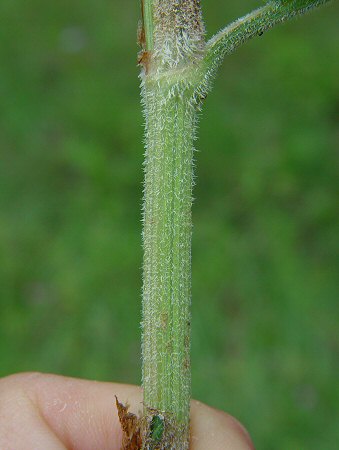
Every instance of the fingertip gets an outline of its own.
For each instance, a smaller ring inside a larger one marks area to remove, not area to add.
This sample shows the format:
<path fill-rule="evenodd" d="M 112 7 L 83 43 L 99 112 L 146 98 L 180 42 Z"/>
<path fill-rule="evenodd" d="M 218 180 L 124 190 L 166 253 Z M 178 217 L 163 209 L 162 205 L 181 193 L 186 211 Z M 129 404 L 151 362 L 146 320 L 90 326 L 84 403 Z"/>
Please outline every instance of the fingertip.
<path fill-rule="evenodd" d="M 220 410 L 216 409 L 197 401 L 192 401 L 191 429 L 191 442 L 192 450 L 202 450 L 208 448 L 212 448 L 215 450 L 254 450 L 254 446 L 248 432 L 240 422 L 230 415 Z"/>

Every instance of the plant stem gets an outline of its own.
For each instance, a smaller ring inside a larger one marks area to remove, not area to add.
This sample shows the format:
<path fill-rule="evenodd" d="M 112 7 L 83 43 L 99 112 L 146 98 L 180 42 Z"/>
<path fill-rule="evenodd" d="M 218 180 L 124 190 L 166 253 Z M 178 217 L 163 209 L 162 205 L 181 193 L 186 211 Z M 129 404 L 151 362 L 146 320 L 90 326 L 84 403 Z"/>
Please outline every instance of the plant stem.
<path fill-rule="evenodd" d="M 193 143 L 197 109 L 189 90 L 174 86 L 170 88 L 161 83 L 146 81 L 143 90 L 143 94 L 147 124 L 145 173 L 144 234 L 143 337 L 143 380 L 145 409 L 148 414 L 161 413 L 165 418 L 165 432 L 164 441 L 175 444 L 175 439 L 185 442 L 185 446 L 177 442 L 173 448 L 188 448 L 190 388 L 190 362 L 189 358 L 190 338 L 191 268 L 191 215 L 193 172 Z M 172 432 L 176 429 L 176 438 Z"/>
<path fill-rule="evenodd" d="M 146 144 L 144 198 L 144 221 L 143 240 L 144 244 L 143 285 L 143 339 L 142 346 L 144 401 L 144 421 L 143 444 L 145 449 L 169 449 L 186 450 L 189 446 L 189 417 L 191 392 L 190 361 L 191 247 L 191 215 L 193 176 L 193 145 L 198 107 L 195 92 L 199 65 L 194 65 L 202 59 L 202 49 L 204 45 L 200 8 L 197 0 L 188 0 L 176 2 L 172 0 L 159 0 L 147 1 L 152 13 L 151 26 L 146 23 L 146 0 L 143 6 L 146 46 L 140 60 L 144 68 L 142 72 L 142 95 L 146 125 Z M 157 422 L 157 430 L 162 429 L 161 437 L 157 431 L 156 440 L 151 428 Z M 146 36 L 150 29 L 153 33 L 152 40 Z"/>

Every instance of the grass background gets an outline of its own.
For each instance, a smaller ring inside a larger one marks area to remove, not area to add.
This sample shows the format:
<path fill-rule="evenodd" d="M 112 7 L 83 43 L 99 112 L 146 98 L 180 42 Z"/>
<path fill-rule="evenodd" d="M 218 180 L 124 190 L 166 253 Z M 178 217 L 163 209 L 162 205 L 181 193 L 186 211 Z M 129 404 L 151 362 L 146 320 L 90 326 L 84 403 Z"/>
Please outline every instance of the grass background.
<path fill-rule="evenodd" d="M 197 156 L 193 245 L 193 341 L 192 348 L 193 396 L 237 416 L 248 427 L 259 450 L 336 450 L 339 444 L 339 422 L 338 253 L 338 207 L 339 71 L 337 18 L 339 7 L 334 3 L 300 20 L 278 28 L 249 43 L 225 61 L 214 91 L 209 95 L 202 119 Z M 80 0 L 49 2 L 38 0 L 1 0 L 0 11 L 0 376 L 18 371 L 37 370 L 95 379 L 140 383 L 140 330 L 141 252 L 142 130 L 136 62 L 136 25 L 139 13 L 137 2 Z M 226 23 L 259 5 L 253 0 L 204 0 L 203 5 L 209 36 Z"/>

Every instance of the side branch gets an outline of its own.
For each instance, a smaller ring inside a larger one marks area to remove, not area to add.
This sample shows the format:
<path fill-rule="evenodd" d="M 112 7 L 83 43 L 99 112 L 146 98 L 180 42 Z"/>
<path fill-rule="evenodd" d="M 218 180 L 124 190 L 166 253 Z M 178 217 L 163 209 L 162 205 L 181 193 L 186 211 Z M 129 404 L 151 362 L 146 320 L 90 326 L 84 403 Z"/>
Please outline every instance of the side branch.
<path fill-rule="evenodd" d="M 275 0 L 239 19 L 224 28 L 207 42 L 206 50 L 206 54 L 204 59 L 206 71 L 209 77 L 214 75 L 217 69 L 222 62 L 224 57 L 234 51 L 239 46 L 255 36 L 260 35 L 277 24 L 282 23 L 297 16 L 301 15 L 316 7 L 321 6 L 331 0 Z"/>

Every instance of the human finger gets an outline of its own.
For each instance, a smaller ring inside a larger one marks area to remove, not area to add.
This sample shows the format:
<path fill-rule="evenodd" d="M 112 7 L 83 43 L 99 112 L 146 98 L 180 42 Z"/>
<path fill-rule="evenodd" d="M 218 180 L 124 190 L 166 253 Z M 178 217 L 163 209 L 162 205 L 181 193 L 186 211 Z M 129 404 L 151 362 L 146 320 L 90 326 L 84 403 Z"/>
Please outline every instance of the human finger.
<path fill-rule="evenodd" d="M 98 382 L 37 373 L 14 375 L 0 380 L 0 416 L 1 420 L 0 437 L 0 448 L 20 450 L 39 449 L 59 450 L 70 448 L 77 450 L 120 450 L 122 434 L 114 399 L 115 394 L 121 403 L 130 404 L 130 411 L 138 414 L 142 409 L 142 392 L 140 387 L 122 384 Z M 215 450 L 248 450 L 253 449 L 247 434 L 237 421 L 225 413 L 193 401 L 191 416 L 191 450 L 211 448 Z"/>

